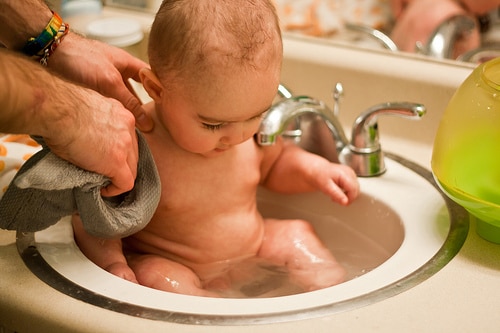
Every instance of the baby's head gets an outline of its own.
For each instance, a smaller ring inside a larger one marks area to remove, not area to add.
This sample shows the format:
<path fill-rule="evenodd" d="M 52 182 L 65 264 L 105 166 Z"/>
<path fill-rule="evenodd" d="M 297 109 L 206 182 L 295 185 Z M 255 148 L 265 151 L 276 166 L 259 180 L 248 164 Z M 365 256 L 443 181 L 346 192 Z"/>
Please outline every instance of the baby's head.
<path fill-rule="evenodd" d="M 271 104 L 276 93 L 280 73 L 282 54 L 282 45 L 278 20 L 271 0 L 164 0 L 157 14 L 151 30 L 148 50 L 151 72 L 143 75 L 145 86 L 157 105 L 158 117 L 177 144 L 187 150 L 200 153 L 211 147 L 198 147 L 182 140 L 171 125 L 171 113 L 181 113 L 198 120 L 198 127 L 212 134 L 217 133 L 223 143 L 213 144 L 213 149 L 223 149 L 248 139 L 257 130 L 259 117 Z M 228 130 L 239 124 L 243 131 L 240 135 Z M 188 131 L 196 129 L 185 125 Z"/>
<path fill-rule="evenodd" d="M 157 14 L 151 29 L 148 49 L 150 65 L 161 81 L 173 82 L 191 80 L 209 79 L 211 75 L 215 75 L 222 69 L 229 66 L 229 72 L 239 68 L 254 68 L 258 70 L 266 66 L 271 66 L 281 62 L 282 50 L 280 33 L 277 19 L 273 5 L 270 0 L 164 0 Z"/>

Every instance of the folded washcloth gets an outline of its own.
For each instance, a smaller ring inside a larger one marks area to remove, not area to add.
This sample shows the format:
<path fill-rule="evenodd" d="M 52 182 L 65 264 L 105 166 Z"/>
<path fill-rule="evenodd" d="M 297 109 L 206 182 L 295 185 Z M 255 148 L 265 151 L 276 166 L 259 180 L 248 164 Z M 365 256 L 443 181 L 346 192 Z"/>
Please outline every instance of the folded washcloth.
<path fill-rule="evenodd" d="M 160 179 L 151 153 L 142 135 L 138 131 L 139 159 L 136 181 L 132 190 L 119 196 L 111 198 L 103 198 L 100 193 L 101 188 L 105 187 L 110 182 L 108 177 L 84 170 L 60 158 L 51 152 L 46 146 L 27 161 L 17 173 L 0 202 L 0 228 L 28 232 L 33 232 L 42 230 L 56 223 L 63 217 L 78 211 L 85 229 L 90 234 L 102 238 L 124 237 L 136 232 L 143 228 L 150 220 L 155 211 L 159 201 L 161 190 Z"/>

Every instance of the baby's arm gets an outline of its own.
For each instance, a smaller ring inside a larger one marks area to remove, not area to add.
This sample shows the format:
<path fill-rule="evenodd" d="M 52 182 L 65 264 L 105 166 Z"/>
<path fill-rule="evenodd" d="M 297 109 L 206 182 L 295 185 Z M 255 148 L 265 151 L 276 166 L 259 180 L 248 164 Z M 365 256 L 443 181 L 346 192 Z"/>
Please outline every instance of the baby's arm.
<path fill-rule="evenodd" d="M 80 249 L 86 257 L 100 267 L 113 274 L 126 280 L 137 283 L 135 274 L 129 266 L 123 253 L 121 239 L 106 239 L 95 237 L 87 233 L 84 229 L 79 215 L 74 214 L 72 218 L 75 239 Z"/>
<path fill-rule="evenodd" d="M 359 194 L 359 185 L 356 175 L 352 169 L 344 165 L 333 163 L 318 155 L 307 152 L 294 144 L 289 142 L 283 142 L 282 140 L 274 146 L 264 148 L 263 175 L 262 185 L 267 188 L 274 191 L 284 193 L 294 193 L 307 192 L 317 190 L 321 191 L 327 195 L 333 200 L 343 205 L 346 205 L 353 201 Z M 269 148 L 268 152 L 264 151 Z"/>

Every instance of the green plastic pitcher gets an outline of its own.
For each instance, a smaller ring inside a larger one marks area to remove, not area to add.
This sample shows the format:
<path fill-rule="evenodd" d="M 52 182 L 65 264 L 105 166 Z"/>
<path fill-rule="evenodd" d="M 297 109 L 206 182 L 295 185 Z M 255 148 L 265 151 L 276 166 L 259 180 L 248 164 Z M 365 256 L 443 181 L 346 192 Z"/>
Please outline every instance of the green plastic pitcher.
<path fill-rule="evenodd" d="M 434 177 L 444 192 L 453 200 L 462 206 L 477 218 L 477 233 L 482 237 L 492 242 L 500 243 L 500 58 L 496 58 L 478 66 L 457 90 L 449 103 L 441 120 L 435 140 L 431 164 Z"/>

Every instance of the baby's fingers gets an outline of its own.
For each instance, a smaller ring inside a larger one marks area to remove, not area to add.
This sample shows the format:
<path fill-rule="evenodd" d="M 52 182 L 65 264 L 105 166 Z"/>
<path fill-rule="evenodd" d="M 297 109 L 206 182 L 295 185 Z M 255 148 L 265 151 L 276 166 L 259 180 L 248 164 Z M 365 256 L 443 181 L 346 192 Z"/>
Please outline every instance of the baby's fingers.
<path fill-rule="evenodd" d="M 332 181 L 327 187 L 325 191 L 328 196 L 334 201 L 344 206 L 349 204 L 352 200 L 346 192 L 339 187 Z"/>
<path fill-rule="evenodd" d="M 338 173 L 337 177 L 333 178 L 328 190 L 332 199 L 338 202 L 343 205 L 347 205 L 355 199 L 356 199 L 360 192 L 359 183 L 355 174 L 353 170 L 347 167 L 343 167 Z"/>
<path fill-rule="evenodd" d="M 349 203 L 356 199 L 358 196 L 360 192 L 360 187 L 356 177 L 353 179 L 347 179 L 343 185 L 342 186 L 343 190 L 347 197 Z"/>

